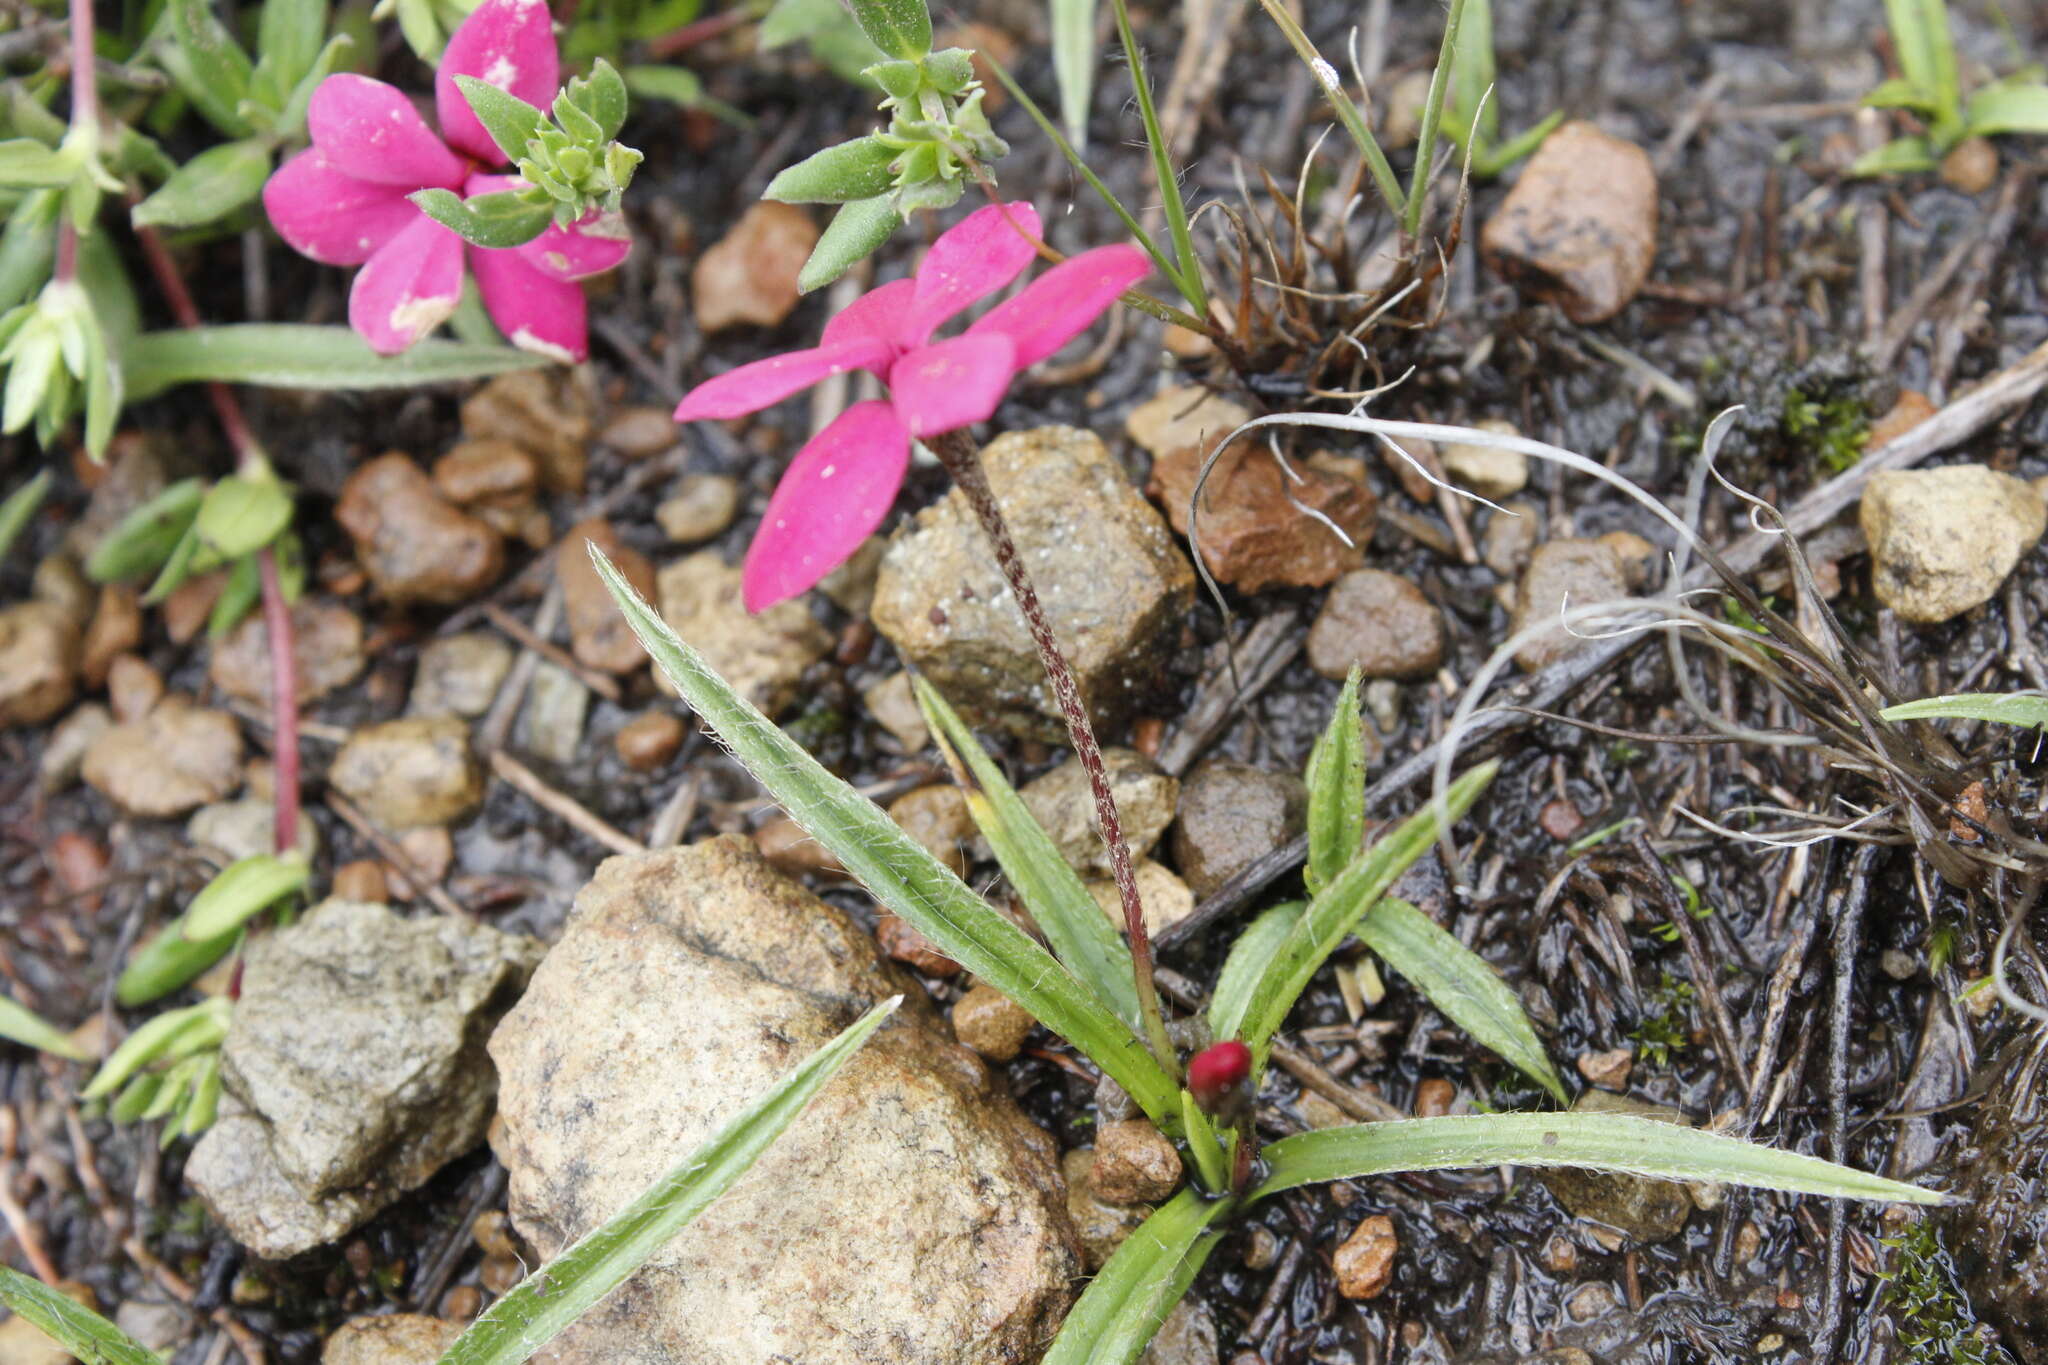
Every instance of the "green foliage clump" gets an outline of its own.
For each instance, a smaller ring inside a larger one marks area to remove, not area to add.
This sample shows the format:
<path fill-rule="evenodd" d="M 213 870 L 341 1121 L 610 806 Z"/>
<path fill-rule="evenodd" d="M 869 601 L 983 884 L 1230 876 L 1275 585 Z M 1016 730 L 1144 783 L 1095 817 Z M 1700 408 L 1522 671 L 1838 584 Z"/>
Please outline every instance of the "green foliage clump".
<path fill-rule="evenodd" d="M 1639 1057 L 1649 1065 L 1660 1068 L 1670 1067 L 1674 1054 L 1689 1046 L 1690 1031 L 1688 1020 L 1696 992 L 1690 983 L 1676 980 L 1666 971 L 1657 988 L 1650 993 L 1646 1003 L 1651 1011 L 1628 1037 L 1637 1044 Z"/>
<path fill-rule="evenodd" d="M 1787 393 L 1779 414 L 1783 434 L 1811 452 L 1812 457 L 1829 473 L 1840 473 L 1855 464 L 1861 456 L 1869 429 L 1868 413 L 1861 400 L 1851 394 L 1837 393 L 1812 396 L 1796 388 Z"/>
<path fill-rule="evenodd" d="M 2007 1360 L 2006 1354 L 1987 1343 L 1956 1281 L 1954 1266 L 1931 1221 L 1923 1218 L 1898 1236 L 1880 1239 L 1893 1252 L 1891 1268 L 1879 1273 L 1885 1282 L 1884 1301 L 1893 1314 L 1905 1365 L 1996 1365 Z"/>

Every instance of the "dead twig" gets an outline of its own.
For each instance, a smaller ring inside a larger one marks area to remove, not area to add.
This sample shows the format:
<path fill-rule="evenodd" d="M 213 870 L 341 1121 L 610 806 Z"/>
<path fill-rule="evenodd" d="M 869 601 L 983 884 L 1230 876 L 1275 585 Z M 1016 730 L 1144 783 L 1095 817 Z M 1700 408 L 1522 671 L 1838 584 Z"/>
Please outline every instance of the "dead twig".
<path fill-rule="evenodd" d="M 597 842 L 621 854 L 645 853 L 648 846 L 621 831 L 566 794 L 551 786 L 525 765 L 503 750 L 490 752 L 489 761 L 494 774 L 514 787 L 545 810 Z"/>
<path fill-rule="evenodd" d="M 525 623 L 496 603 L 486 603 L 482 613 L 495 627 L 521 645 L 575 676 L 583 685 L 612 703 L 619 704 L 623 695 L 617 681 L 609 675 L 583 664 L 568 651 L 540 637 Z"/>
<path fill-rule="evenodd" d="M 381 831 L 347 798 L 330 789 L 324 799 L 329 808 L 376 849 L 379 855 L 392 865 L 440 911 L 460 918 L 475 919 L 473 915 L 452 898 L 437 879 L 428 876 L 402 846 Z"/>

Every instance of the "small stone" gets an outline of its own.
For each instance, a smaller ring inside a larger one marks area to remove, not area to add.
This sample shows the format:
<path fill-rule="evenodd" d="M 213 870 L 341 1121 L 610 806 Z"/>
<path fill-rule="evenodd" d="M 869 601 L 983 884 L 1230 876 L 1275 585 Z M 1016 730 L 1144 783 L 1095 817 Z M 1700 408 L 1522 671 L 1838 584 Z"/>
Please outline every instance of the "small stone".
<path fill-rule="evenodd" d="M 183 698 L 167 697 L 140 720 L 114 726 L 98 736 L 87 750 L 83 764 L 84 779 L 130 815 L 155 818 L 179 815 L 228 795 L 241 781 L 242 739 L 233 717 L 224 711 L 195 707 Z"/>
<path fill-rule="evenodd" d="M 1251 419 L 1251 412 L 1242 406 L 1199 385 L 1191 384 L 1166 389 L 1132 410 L 1125 422 L 1126 435 L 1157 459 L 1189 446 L 1213 447 L 1222 437 Z"/>
<path fill-rule="evenodd" d="M 1209 759 L 1198 765 L 1190 774 L 1181 792 L 1171 843 L 1175 864 L 1198 900 L 1206 899 L 1234 874 L 1260 856 L 1287 843 L 1301 830 L 1307 794 L 1300 780 L 1291 774 L 1271 773 L 1233 760 Z"/>
<path fill-rule="evenodd" d="M 360 618 L 344 605 L 304 596 L 290 608 L 297 699 L 302 707 L 343 687 L 360 675 L 365 665 L 364 632 Z M 249 702 L 268 705 L 272 676 L 267 623 L 263 612 L 252 612 L 225 638 L 212 647 L 208 679 L 223 692 Z"/>
<path fill-rule="evenodd" d="M 1546 1240 L 1540 1256 L 1541 1264 L 1554 1274 L 1568 1275 L 1578 1267 L 1578 1248 L 1564 1233 L 1553 1233 Z"/>
<path fill-rule="evenodd" d="M 1086 771 L 1077 758 L 1070 757 L 1054 769 L 1024 785 L 1019 794 L 1030 813 L 1042 825 L 1070 866 L 1085 876 L 1106 877 L 1112 872 L 1097 824 L 1093 794 Z M 1112 747 L 1102 751 L 1103 764 L 1131 857 L 1139 860 L 1151 851 L 1172 820 L 1181 783 L 1135 750 Z"/>
<path fill-rule="evenodd" d="M 796 205 L 765 201 L 752 204 L 724 237 L 699 257 L 691 275 L 696 324 L 707 334 L 740 325 L 777 326 L 791 313 L 799 298 L 798 277 L 820 235 L 810 214 Z"/>
<path fill-rule="evenodd" d="M 108 697 L 116 718 L 123 723 L 140 719 L 161 699 L 165 691 L 164 681 L 155 668 L 137 655 L 124 653 L 114 659 L 108 673 L 107 681 Z"/>
<path fill-rule="evenodd" d="M 80 630 L 63 612 L 43 601 L 30 601 L 0 609 L 0 726 L 35 725 L 47 721 L 68 706 L 75 695 L 81 655 Z"/>
<path fill-rule="evenodd" d="M 1162 332 L 1162 346 L 1171 355 L 1182 360 L 1202 360 L 1213 354 L 1215 350 L 1215 344 L 1208 336 L 1176 324 L 1167 324 Z"/>
<path fill-rule="evenodd" d="M 1441 446 L 1440 456 L 1446 477 L 1449 481 L 1498 503 L 1523 490 L 1529 479 L 1529 457 L 1523 453 L 1475 443 L 1461 442 Z M 1499 419 L 1484 419 L 1473 424 L 1474 429 L 1507 436 L 1519 436 L 1520 432 L 1513 424 Z"/>
<path fill-rule="evenodd" d="M 489 710 L 516 655 L 511 645 L 494 632 L 474 631 L 435 639 L 421 649 L 407 711 L 414 716 L 456 716 L 475 719 Z"/>
<path fill-rule="evenodd" d="M 863 690 L 862 700 L 869 713 L 897 742 L 906 753 L 915 754 L 923 751 L 930 741 L 930 735 L 907 672 L 898 672 Z"/>
<path fill-rule="evenodd" d="M 1887 412 L 1872 422 L 1865 436 L 1864 449 L 1868 451 L 1879 450 L 1936 414 L 1937 407 L 1925 393 L 1909 389 L 1902 391 Z"/>
<path fill-rule="evenodd" d="M 1507 512 L 1491 512 L 1481 536 L 1480 548 L 1482 561 L 1499 577 L 1511 580 L 1517 577 L 1526 566 L 1539 540 L 1542 523 L 1542 510 L 1531 503 L 1525 501 L 1507 504 Z"/>
<path fill-rule="evenodd" d="M 623 543 L 608 522 L 594 516 L 570 528 L 555 551 L 555 566 L 576 659 L 590 668 L 622 676 L 645 664 L 648 658 L 592 559 L 592 547 L 603 553 L 642 599 L 651 599 L 655 591 L 654 565 L 643 555 Z"/>
<path fill-rule="evenodd" d="M 1552 629 L 1520 646 L 1515 659 L 1525 670 L 1534 672 L 1585 647 L 1588 626 L 1580 625 L 1576 636 L 1559 623 L 1561 611 L 1619 599 L 1628 595 L 1626 569 L 1619 554 L 1609 545 L 1587 540 L 1567 539 L 1548 541 L 1536 549 L 1520 583 L 1510 625 L 1514 633 L 1541 622 Z"/>
<path fill-rule="evenodd" d="M 453 862 L 454 852 L 452 836 L 445 827 L 424 826 L 407 830 L 396 840 L 409 868 L 417 870 L 419 879 L 436 886 L 444 879 Z M 425 887 L 415 886 L 409 873 L 401 866 L 386 869 L 386 877 L 394 895 L 407 900 L 417 899 L 425 894 Z"/>
<path fill-rule="evenodd" d="M 1633 1049 L 1622 1047 L 1605 1051 L 1581 1053 L 1575 1061 L 1582 1076 L 1591 1084 L 1605 1090 L 1619 1093 L 1626 1090 L 1634 1061 Z"/>
<path fill-rule="evenodd" d="M 1569 801 L 1559 798 L 1545 802 L 1539 813 L 1538 820 L 1539 827 L 1551 838 L 1561 843 L 1570 842 L 1584 826 L 1585 820 L 1581 812 Z"/>
<path fill-rule="evenodd" d="M 472 1238 L 485 1256 L 517 1259 L 522 1252 L 515 1238 L 508 1215 L 502 1210 L 488 1210 L 476 1216 L 471 1229 Z"/>
<path fill-rule="evenodd" d="M 1896 981 L 1905 981 L 1911 979 L 1918 974 L 1919 964 L 1912 954 L 1896 948 L 1888 948 L 1881 953 L 1880 966 L 1887 976 Z"/>
<path fill-rule="evenodd" d="M 616 451 L 628 460 L 641 460 L 670 449 L 680 440 L 670 409 L 645 405 L 635 405 L 621 408 L 608 419 L 598 434 L 598 441 Z"/>
<path fill-rule="evenodd" d="M 358 1318 L 346 1324 L 327 1339 L 321 1358 L 321 1365 L 433 1365 L 464 1330 L 464 1324 L 418 1314 L 393 1314 Z"/>
<path fill-rule="evenodd" d="M 680 749 L 685 737 L 685 727 L 678 717 L 667 711 L 642 713 L 619 729 L 614 738 L 616 752 L 627 767 L 639 772 L 651 772 L 665 767 Z"/>
<path fill-rule="evenodd" d="M 1362 1220 L 1332 1256 L 1340 1294 L 1352 1300 L 1370 1300 L 1383 1293 L 1391 1281 L 1399 1241 L 1392 1219 L 1386 1215 L 1372 1215 Z"/>
<path fill-rule="evenodd" d="M 96 690 L 104 683 L 113 658 L 136 649 L 142 639 L 142 620 L 136 590 L 124 584 L 108 584 L 100 589 L 96 610 L 82 640 L 80 672 L 86 688 Z"/>
<path fill-rule="evenodd" d="M 593 422 L 588 399 L 571 372 L 525 370 L 498 376 L 463 402 L 460 425 L 470 439 L 498 438 L 522 447 L 536 457 L 545 486 L 559 492 L 580 493 L 584 487 Z"/>
<path fill-rule="evenodd" d="M 802 597 L 779 603 L 756 615 L 747 612 L 741 598 L 741 570 L 727 566 L 716 551 L 699 551 L 661 569 L 656 583 L 663 619 L 738 692 L 772 718 L 795 699 L 796 687 L 805 670 L 831 647 L 831 635 L 813 619 Z M 672 683 L 657 671 L 656 682 L 668 695 L 676 695 Z"/>
<path fill-rule="evenodd" d="M 372 859 L 357 859 L 342 865 L 334 871 L 331 892 L 336 899 L 374 903 L 386 903 L 390 894 L 382 864 Z"/>
<path fill-rule="evenodd" d="M 1183 1172 L 1181 1159 L 1173 1144 L 1148 1119 L 1136 1118 L 1102 1124 L 1097 1130 L 1091 1178 L 1094 1195 L 1105 1202 L 1125 1205 L 1155 1203 L 1170 1196 L 1179 1183 Z"/>
<path fill-rule="evenodd" d="M 240 799 L 203 806 L 192 814 L 186 825 L 186 837 L 193 845 L 214 849 L 230 862 L 276 851 L 275 802 L 269 797 L 245 796 Z M 321 844 L 316 822 L 303 816 L 297 823 L 297 848 L 309 862 L 316 858 Z"/>
<path fill-rule="evenodd" d="M 672 494 L 658 505 L 654 516 L 670 541 L 685 544 L 697 543 L 719 535 L 731 525 L 739 509 L 741 493 L 738 481 L 729 475 L 706 473 L 688 473 L 679 478 Z"/>
<path fill-rule="evenodd" d="M 216 603 L 227 583 L 228 570 L 214 570 L 188 578 L 161 603 L 161 612 L 166 633 L 173 643 L 182 645 L 190 642 L 209 619 Z"/>
<path fill-rule="evenodd" d="M 1999 172 L 1999 158 L 1995 145 L 1985 136 L 1971 136 L 1957 143 L 1942 159 L 1939 166 L 1940 176 L 1944 183 L 1963 194 L 1974 195 L 1981 194 L 1997 183 Z"/>
<path fill-rule="evenodd" d="M 99 603 L 101 590 L 89 581 L 75 559 L 69 554 L 60 550 L 48 554 L 38 561 L 31 583 L 31 597 L 57 609 L 76 627 L 82 630 L 91 622 Z"/>
<path fill-rule="evenodd" d="M 2025 552 L 2039 540 L 2048 521 L 2041 496 L 2027 483 L 1977 463 L 1929 469 L 1881 471 L 1871 476 L 1863 495 L 1859 518 L 1872 555 L 1872 581 L 1878 599 L 1908 621 L 1927 624 L 1948 620 L 1990 599 Z"/>
<path fill-rule="evenodd" d="M 891 913 L 885 912 L 878 917 L 876 936 L 881 948 L 890 958 L 907 964 L 929 976 L 946 977 L 957 975 L 962 969 L 959 964 L 944 955 L 931 940 L 907 921 Z"/>
<path fill-rule="evenodd" d="M 951 1008 L 951 1020 L 957 1039 L 988 1060 L 1002 1062 L 1015 1060 L 1036 1022 L 1027 1010 L 985 983 L 975 983 Z"/>
<path fill-rule="evenodd" d="M 67 831 L 48 844 L 48 858 L 57 880 L 68 894 L 75 896 L 92 896 L 85 913 L 95 910 L 99 902 L 95 893 L 104 882 L 111 861 L 107 849 L 88 836 L 76 831 Z"/>
<path fill-rule="evenodd" d="M 1318 587 L 1360 566 L 1375 524 L 1378 503 L 1364 483 L 1298 464 L 1291 478 L 1262 440 L 1246 439 L 1233 443 L 1215 462 L 1203 486 L 1198 518 L 1199 544 L 1209 569 L 1220 581 L 1249 593 L 1284 587 Z M 1185 536 L 1190 528 L 1190 502 L 1211 447 L 1192 443 L 1155 458 L 1146 492 L 1162 504 L 1176 531 Z"/>
<path fill-rule="evenodd" d="M 45 794 L 53 794 L 69 787 L 78 778 L 86 752 L 97 738 L 115 723 L 107 707 L 95 702 L 88 702 L 77 707 L 48 733 L 38 764 L 38 785 Z"/>
<path fill-rule="evenodd" d="M 1574 322 L 1587 325 L 1613 317 L 1634 297 L 1646 279 L 1655 254 L 1658 225 L 1658 190 L 1652 161 L 1644 150 L 1581 119 L 1560 126 L 1544 141 L 1481 232 L 1480 247 L 1489 266 L 1534 297 L 1554 303 Z"/>
<path fill-rule="evenodd" d="M 467 601 L 497 580 L 504 567 L 504 543 L 496 530 L 447 502 L 433 483 L 406 455 L 393 452 L 360 465 L 344 484 L 334 515 L 355 542 L 357 556 L 382 596 L 396 603 L 424 602 L 454 604 Z"/>
<path fill-rule="evenodd" d="M 1156 935 L 1186 917 L 1194 909 L 1195 897 L 1187 884 L 1171 870 L 1150 858 L 1135 862 L 1132 871 L 1148 934 Z M 1126 927 L 1120 889 L 1113 879 L 1105 876 L 1088 880 L 1085 885 L 1110 922 L 1120 930 Z"/>
<path fill-rule="evenodd" d="M 1244 1231 L 1241 1255 L 1242 1264 L 1249 1270 L 1262 1271 L 1270 1268 L 1277 1263 L 1280 1252 L 1280 1239 L 1268 1228 L 1260 1224 L 1252 1224 Z"/>
<path fill-rule="evenodd" d="M 978 833 L 962 790 L 953 784 L 933 784 L 914 789 L 895 800 L 888 808 L 889 815 L 915 841 L 958 875 L 965 877 L 969 862 L 966 847 Z"/>
<path fill-rule="evenodd" d="M 1183 1297 L 1173 1307 L 1140 1358 L 1138 1365 L 1216 1365 L 1219 1351 L 1219 1336 L 1214 1320 L 1208 1309 L 1192 1297 Z"/>
<path fill-rule="evenodd" d="M 1095 1156 L 1093 1148 L 1079 1148 L 1066 1152 L 1061 1159 L 1061 1168 L 1066 1180 L 1068 1212 L 1081 1241 L 1085 1269 L 1092 1273 L 1105 1264 L 1116 1249 L 1151 1214 L 1149 1207 L 1116 1205 L 1098 1198 L 1093 1189 L 1092 1174 Z"/>
<path fill-rule="evenodd" d="M 535 670 L 521 716 L 519 735 L 522 744 L 533 757 L 564 768 L 573 764 L 579 754 L 592 693 L 575 674 L 555 664 L 543 662 Z"/>
<path fill-rule="evenodd" d="M 460 442 L 434 462 L 433 481 L 443 496 L 454 503 L 465 504 L 488 500 L 507 505 L 532 499 L 540 483 L 538 461 L 521 446 L 499 437 Z"/>
<path fill-rule="evenodd" d="M 480 805 L 484 794 L 484 770 L 472 751 L 467 725 L 453 717 L 415 717 L 366 726 L 354 732 L 336 754 L 329 771 L 329 783 L 358 805 L 373 823 L 389 831 L 452 823 Z"/>
<path fill-rule="evenodd" d="M 1645 538 L 1631 531 L 1622 530 L 1605 533 L 1596 538 L 1596 543 L 1603 544 L 1614 550 L 1622 564 L 1625 578 L 1631 590 L 1639 590 L 1648 583 L 1651 569 L 1658 554 L 1658 547 Z"/>
<path fill-rule="evenodd" d="M 1450 1114 L 1456 1097 L 1456 1086 L 1448 1080 L 1440 1077 L 1430 1077 L 1418 1082 L 1413 1112 L 1419 1117 L 1442 1117 Z"/>
<path fill-rule="evenodd" d="M 525 1277 L 525 1268 L 516 1256 L 488 1256 L 480 1268 L 479 1277 L 485 1289 L 495 1294 L 501 1295 L 513 1289 Z"/>
<path fill-rule="evenodd" d="M 189 1310 L 180 1305 L 127 1300 L 118 1305 L 114 1317 L 115 1325 L 147 1349 L 160 1352 L 170 1352 L 187 1338 L 192 1317 Z"/>
<path fill-rule="evenodd" d="M 787 815 L 778 815 L 765 822 L 754 831 L 754 841 L 762 856 L 780 871 L 794 875 L 817 873 L 832 876 L 844 876 L 846 870 L 838 858 Z"/>
<path fill-rule="evenodd" d="M 443 1295 L 437 1314 L 442 1320 L 465 1325 L 478 1316 L 483 1307 L 483 1293 L 478 1287 L 469 1285 L 458 1285 L 450 1289 Z"/>
<path fill-rule="evenodd" d="M 1693 1208 L 1685 1184 L 1631 1175 L 1566 1168 L 1544 1168 L 1533 1173 L 1574 1216 L 1613 1231 L 1623 1240 L 1645 1245 L 1663 1241 L 1679 1233 Z M 1681 1111 L 1596 1090 L 1581 1093 L 1571 1112 L 1620 1113 L 1687 1127 L 1687 1121 Z"/>
<path fill-rule="evenodd" d="M 1310 667 L 1326 678 L 1343 679 L 1354 666 L 1367 678 L 1417 679 L 1431 676 L 1441 664 L 1446 644 L 1441 612 L 1413 584 L 1398 575 L 1361 568 L 1342 576 L 1333 584 L 1310 629 L 1306 643 Z"/>
<path fill-rule="evenodd" d="M 1295 1106 L 1303 1121 L 1310 1129 L 1321 1130 L 1346 1126 L 1358 1121 L 1326 1097 L 1316 1092 L 1305 1090 L 1296 1097 Z"/>

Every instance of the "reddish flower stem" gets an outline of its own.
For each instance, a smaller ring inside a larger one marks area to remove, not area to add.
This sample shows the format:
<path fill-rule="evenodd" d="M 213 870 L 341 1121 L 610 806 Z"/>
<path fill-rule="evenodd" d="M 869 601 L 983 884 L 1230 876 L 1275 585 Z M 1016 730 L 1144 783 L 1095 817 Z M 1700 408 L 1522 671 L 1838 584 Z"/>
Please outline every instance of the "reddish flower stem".
<path fill-rule="evenodd" d="M 1029 629 L 1093 795 L 1098 826 L 1105 843 L 1123 911 L 1139 1004 L 1150 1046 L 1169 1076 L 1180 1076 L 1177 1054 L 1166 1033 L 1164 1017 L 1153 975 L 1153 955 L 1132 870 L 1131 859 L 1096 737 L 1073 675 L 1060 648 L 986 476 L 975 441 L 963 430 L 954 430 L 925 440 L 971 505 Z"/>

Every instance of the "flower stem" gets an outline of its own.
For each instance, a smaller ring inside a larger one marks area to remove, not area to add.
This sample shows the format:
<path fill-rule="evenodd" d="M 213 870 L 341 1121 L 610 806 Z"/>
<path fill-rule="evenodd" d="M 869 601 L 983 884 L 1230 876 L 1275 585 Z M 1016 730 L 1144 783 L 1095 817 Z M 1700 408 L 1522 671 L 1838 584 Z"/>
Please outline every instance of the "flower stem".
<path fill-rule="evenodd" d="M 101 114 L 97 86 L 95 17 L 91 0 L 69 0 L 68 6 L 71 48 L 71 123 L 73 127 L 87 129 L 94 139 L 90 145 L 96 146 Z"/>
<path fill-rule="evenodd" d="M 1167 1035 L 1161 1004 L 1153 978 L 1153 956 L 1121 824 L 1097 740 L 1071 670 L 1055 638 L 1032 581 L 989 484 L 976 443 L 963 429 L 928 437 L 926 443 L 948 471 L 974 511 L 1030 631 L 1079 760 L 1089 780 L 1099 829 L 1106 845 L 1122 908 L 1133 963 L 1136 991 L 1148 1041 L 1161 1066 L 1174 1078 L 1180 1075 L 1177 1053 Z"/>

